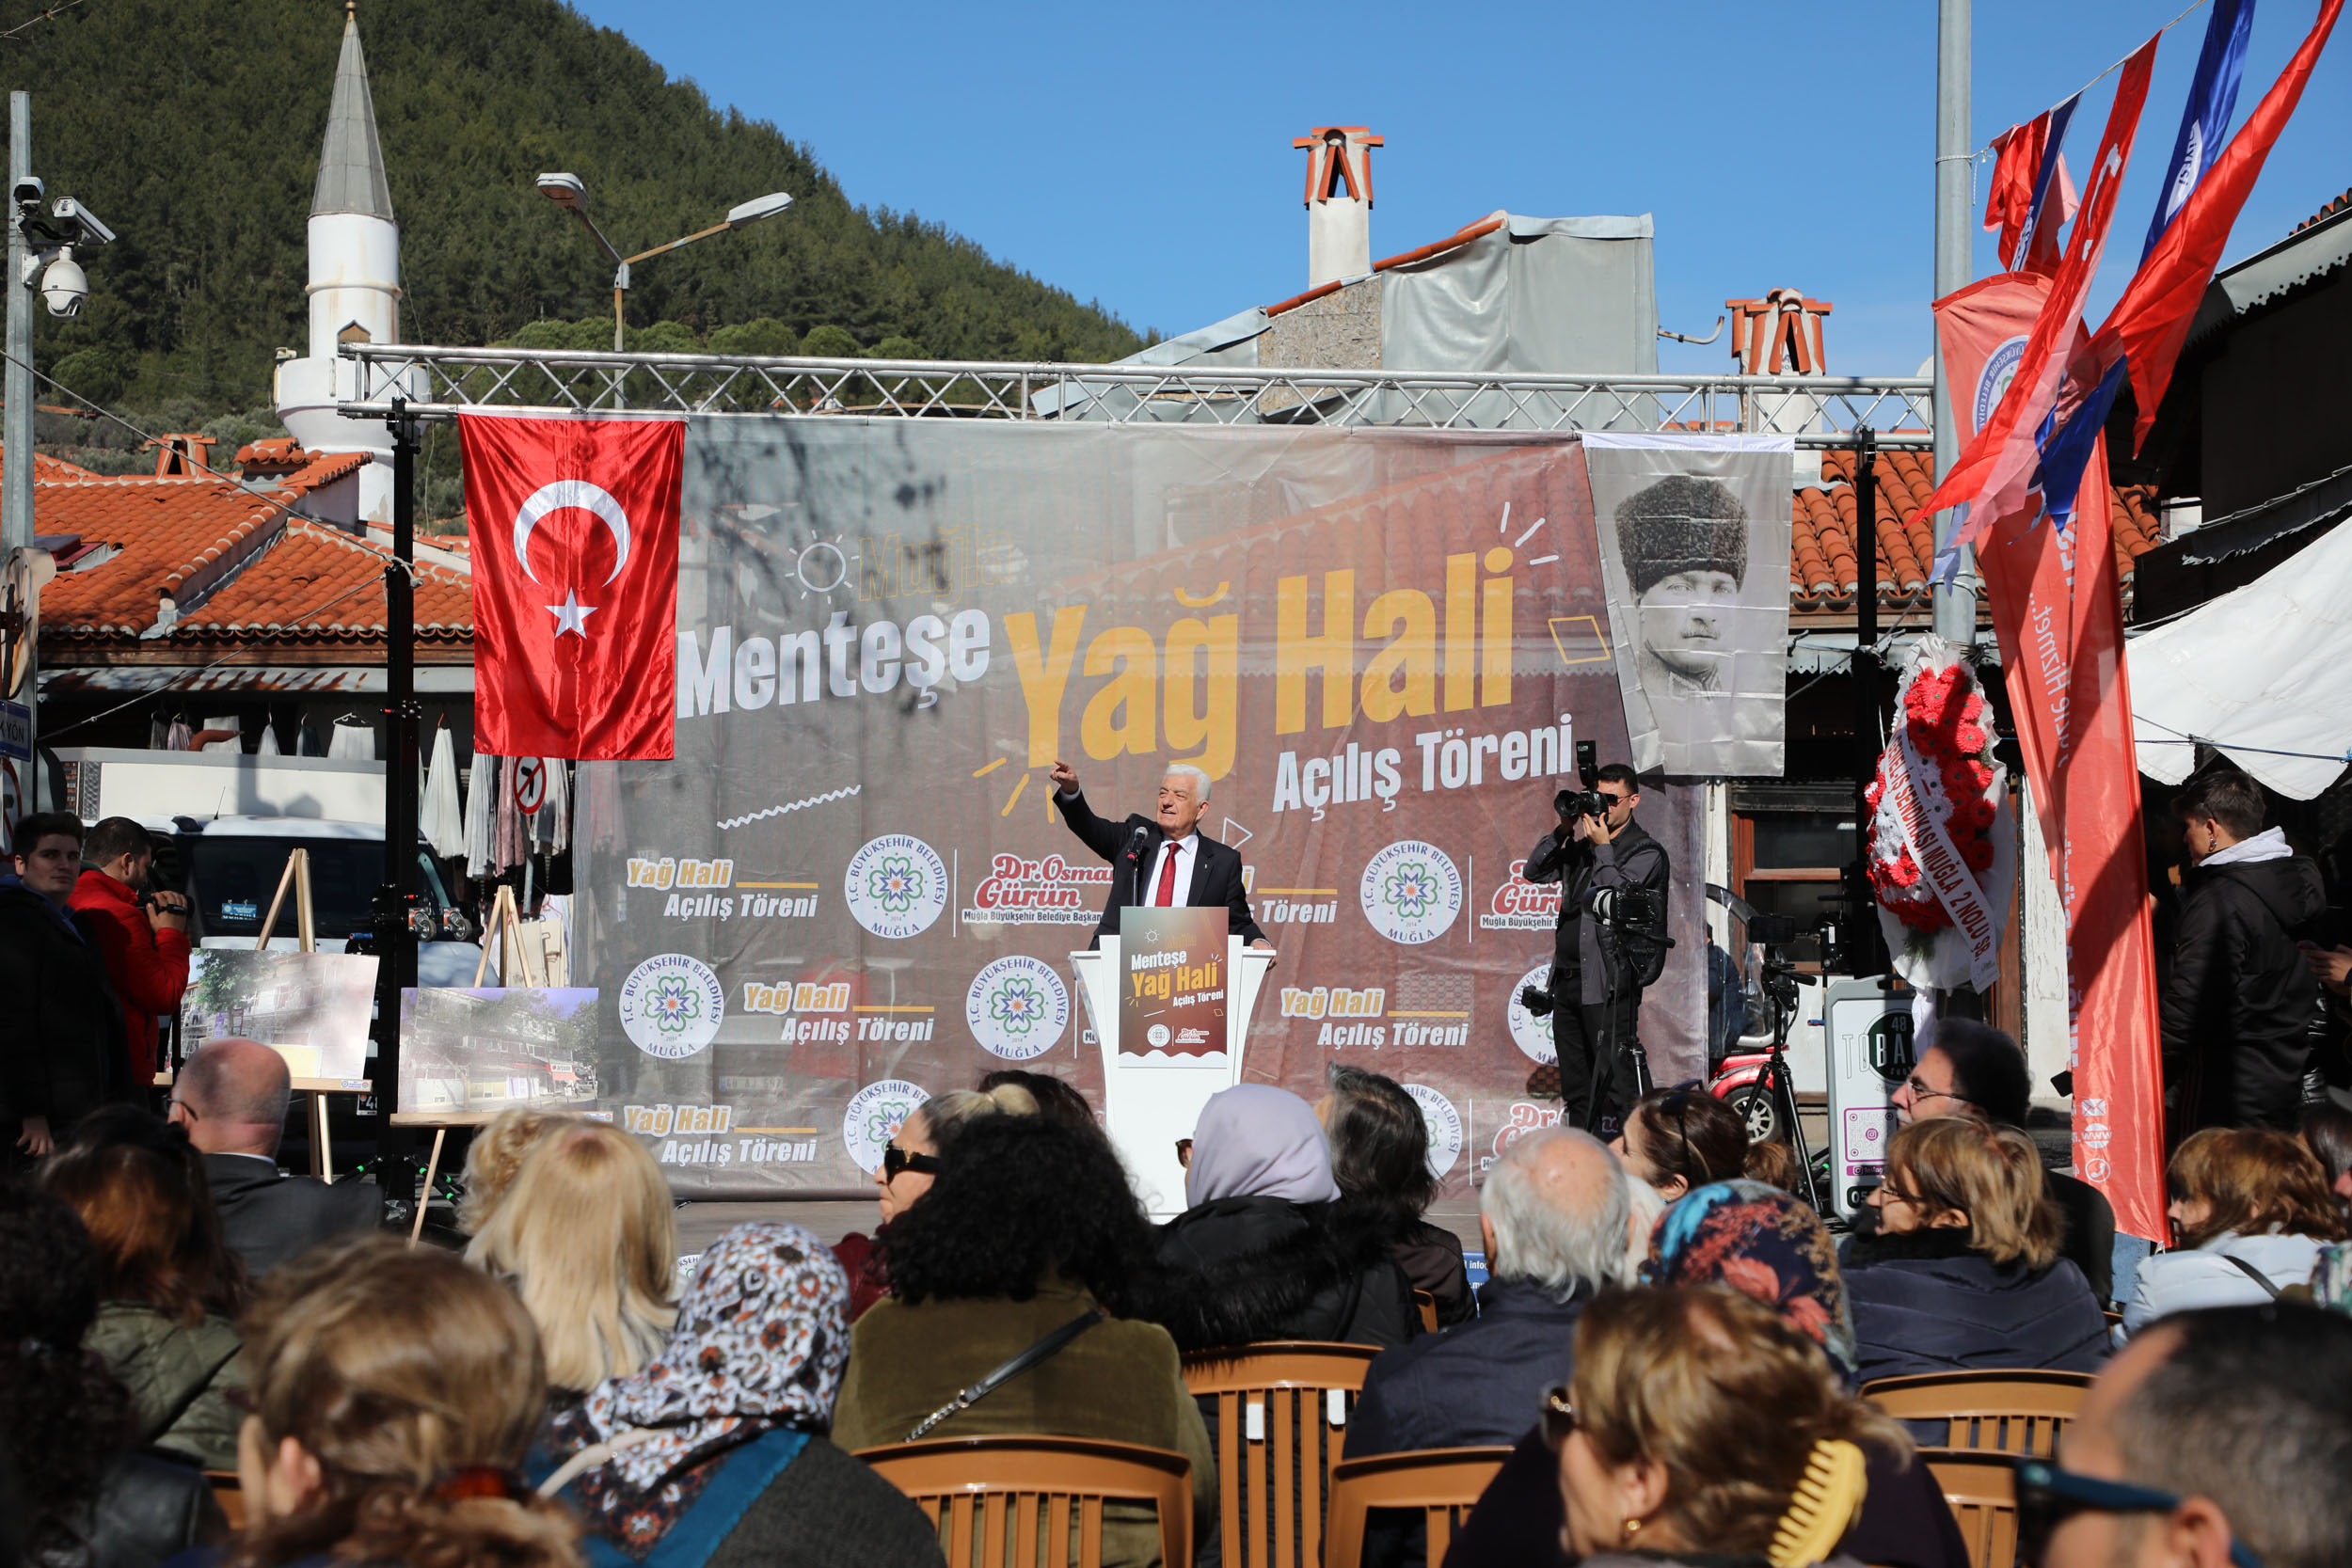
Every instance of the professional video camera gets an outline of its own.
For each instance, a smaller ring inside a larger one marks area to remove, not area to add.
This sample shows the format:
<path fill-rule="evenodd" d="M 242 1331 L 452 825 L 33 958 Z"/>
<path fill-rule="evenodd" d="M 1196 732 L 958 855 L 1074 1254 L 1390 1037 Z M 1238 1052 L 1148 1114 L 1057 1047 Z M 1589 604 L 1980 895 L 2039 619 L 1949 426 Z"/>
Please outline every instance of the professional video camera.
<path fill-rule="evenodd" d="M 1554 802 L 1555 812 L 1564 822 L 1579 817 L 1605 816 L 1612 802 L 1597 793 L 1598 768 L 1597 758 L 1597 742 L 1581 741 L 1577 744 L 1577 761 L 1581 790 L 1561 790 L 1556 793 Z"/>

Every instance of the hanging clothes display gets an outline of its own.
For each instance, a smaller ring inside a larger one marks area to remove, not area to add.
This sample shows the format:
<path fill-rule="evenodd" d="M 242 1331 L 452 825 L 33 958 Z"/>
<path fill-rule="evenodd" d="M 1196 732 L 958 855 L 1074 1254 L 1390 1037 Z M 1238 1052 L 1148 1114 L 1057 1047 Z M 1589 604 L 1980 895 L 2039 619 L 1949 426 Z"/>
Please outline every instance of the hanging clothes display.
<path fill-rule="evenodd" d="M 624 841 L 624 824 L 617 765 L 610 762 L 582 762 L 578 769 L 580 832 L 584 847 L 593 851 L 610 851 L 620 847 Z"/>
<path fill-rule="evenodd" d="M 464 806 L 464 837 L 468 877 L 484 880 L 494 876 L 495 825 L 499 778 L 498 758 L 478 752 L 472 756 Z"/>
<path fill-rule="evenodd" d="M 461 811 L 453 737 L 445 725 L 437 728 L 431 751 L 431 762 L 421 792 L 420 831 L 437 854 L 449 859 L 465 853 L 469 845 L 466 825 Z"/>
<path fill-rule="evenodd" d="M 173 721 L 167 732 L 165 750 L 183 752 L 190 751 L 193 734 L 183 717 Z"/>
<path fill-rule="evenodd" d="M 524 839 L 523 818 L 516 800 L 516 789 L 520 759 L 500 758 L 496 794 L 496 822 L 494 868 L 499 874 L 523 862 L 527 854 Z"/>
<path fill-rule="evenodd" d="M 235 715 L 207 717 L 203 727 L 205 732 L 229 731 L 230 735 L 210 740 L 200 749 L 207 752 L 221 752 L 239 753 L 243 752 L 243 731 L 241 719 Z"/>
<path fill-rule="evenodd" d="M 278 756 L 283 754 L 274 723 L 265 719 L 257 749 L 257 754 L 264 756 Z"/>
<path fill-rule="evenodd" d="M 546 801 L 538 815 L 537 835 L 549 854 L 563 854 L 569 847 L 572 806 L 570 770 L 565 759 L 548 757 L 542 759 L 548 781 Z"/>
<path fill-rule="evenodd" d="M 330 759 L 376 760 L 376 745 L 374 733 L 371 725 L 347 715 L 336 721 L 329 742 L 327 755 Z"/>

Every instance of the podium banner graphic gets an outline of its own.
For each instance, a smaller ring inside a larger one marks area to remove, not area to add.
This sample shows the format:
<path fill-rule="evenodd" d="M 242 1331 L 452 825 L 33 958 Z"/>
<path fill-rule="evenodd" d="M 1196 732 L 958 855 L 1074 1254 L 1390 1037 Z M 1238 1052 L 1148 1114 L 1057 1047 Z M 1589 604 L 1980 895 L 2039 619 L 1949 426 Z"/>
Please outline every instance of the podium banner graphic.
<path fill-rule="evenodd" d="M 1617 648 L 1582 449 L 1573 436 L 1533 433 L 868 420 L 851 413 L 690 419 L 683 458 L 673 760 L 584 764 L 575 826 L 574 978 L 597 989 L 596 1108 L 644 1135 L 682 1195 L 865 1194 L 882 1113 L 1011 1064 L 1069 1078 L 1100 1107 L 1104 1067 L 1069 958 L 1091 939 L 1112 870 L 1062 824 L 1048 769 L 1068 761 L 1100 816 L 1149 813 L 1168 765 L 1193 763 L 1214 781 L 1200 831 L 1238 849 L 1276 964 L 1248 1024 L 1242 1075 L 1319 1099 L 1328 1063 L 1346 1060 L 1407 1083 L 1462 1151 L 1444 1179 L 1457 1193 L 1555 1100 L 1530 1089 L 1549 1052 L 1548 1030 L 1510 1012 L 1526 974 L 1550 960 L 1556 894 L 1518 875 L 1586 738 L 1607 762 L 1629 755 Z M 1645 999 L 1641 1026 L 1661 1083 L 1702 1072 L 1706 1010 L 1698 789 L 1645 788 L 1641 819 L 1674 856 L 1673 961 Z M 1750 578 L 1782 578 L 1787 562 L 1751 558 Z M 1170 980 L 1169 999 L 1221 988 Z"/>
<path fill-rule="evenodd" d="M 1141 908 L 1122 915 L 1124 949 L 1120 955 L 1119 1054 L 1125 1065 L 1208 1066 L 1224 1060 L 1228 1050 L 1227 1004 L 1230 976 L 1227 972 L 1228 911 L 1220 906 L 1199 908 Z"/>

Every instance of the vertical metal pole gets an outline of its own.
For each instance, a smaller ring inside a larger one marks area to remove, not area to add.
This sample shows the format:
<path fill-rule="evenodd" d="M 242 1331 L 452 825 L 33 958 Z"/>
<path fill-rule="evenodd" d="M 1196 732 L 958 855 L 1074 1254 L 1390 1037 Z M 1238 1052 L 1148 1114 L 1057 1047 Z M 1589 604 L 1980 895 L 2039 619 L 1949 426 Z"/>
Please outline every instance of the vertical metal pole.
<path fill-rule="evenodd" d="M 7 363 L 0 386 L 6 407 L 0 410 L 0 559 L 33 543 L 34 534 L 33 458 L 35 429 L 31 293 L 23 281 L 28 252 L 13 200 L 14 187 L 31 177 L 29 93 L 15 90 L 9 94 L 9 198 L 7 208 Z M 33 759 L 26 773 L 24 811 L 38 811 L 56 802 L 40 800 L 41 776 L 38 748 L 38 685 L 37 648 L 27 647 L 28 667 L 22 696 L 33 718 Z"/>
<path fill-rule="evenodd" d="M 390 424 L 393 440 L 393 562 L 386 569 L 388 730 L 385 829 L 385 888 L 379 897 L 378 1052 L 373 1085 L 378 1111 L 379 1182 L 389 1198 L 405 1203 L 415 1183 L 405 1130 L 394 1130 L 389 1118 L 398 1102 L 400 992 L 417 985 L 417 940 L 407 921 L 418 905 L 418 787 L 420 712 L 415 693 L 413 581 L 415 488 L 418 421 L 405 412 L 406 398 L 395 396 Z"/>
<path fill-rule="evenodd" d="M 1867 828 L 1872 812 L 1866 796 L 1872 783 L 1879 751 L 1880 664 L 1876 651 L 1878 638 L 1877 509 L 1874 432 L 1867 424 L 1856 431 L 1854 488 L 1856 514 L 1854 540 L 1857 571 L 1855 647 L 1850 671 L 1853 687 L 1856 761 L 1854 814 L 1856 834 L 1848 904 L 1850 973 L 1863 976 L 1879 973 L 1882 942 L 1867 875 Z"/>
<path fill-rule="evenodd" d="M 1943 298 L 1971 281 L 1973 270 L 1971 94 L 1972 0 L 1938 0 L 1934 254 L 1934 298 Z M 1977 613 L 1973 553 L 1963 561 L 1960 577 L 1949 586 L 1932 590 L 1932 627 L 1937 635 L 1966 644 L 1975 641 Z M 1947 371 L 1939 343 L 1934 363 L 1935 471 L 1939 481 L 1950 470 L 1961 451 L 1960 426 L 1955 417 Z M 1947 511 L 1935 518 L 1935 537 L 1940 549 L 1960 521 Z"/>
<path fill-rule="evenodd" d="M 613 306 L 614 326 L 613 353 L 625 352 L 625 325 L 624 305 L 628 275 L 627 263 L 623 263 L 616 274 L 613 291 Z"/>

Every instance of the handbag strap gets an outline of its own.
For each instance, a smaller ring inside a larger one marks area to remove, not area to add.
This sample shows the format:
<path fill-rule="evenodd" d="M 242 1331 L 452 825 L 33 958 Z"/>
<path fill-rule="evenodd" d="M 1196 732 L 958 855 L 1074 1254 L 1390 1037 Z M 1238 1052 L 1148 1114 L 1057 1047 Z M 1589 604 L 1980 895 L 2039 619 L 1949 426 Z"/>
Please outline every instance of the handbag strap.
<path fill-rule="evenodd" d="M 2279 1299 L 2281 1295 L 2281 1288 L 2276 1284 L 2262 1271 L 2243 1259 L 2226 1252 L 2218 1255 L 2236 1267 L 2264 1289 L 2272 1299 Z"/>
<path fill-rule="evenodd" d="M 911 1430 L 904 1442 L 920 1441 L 940 1423 L 978 1402 L 1005 1383 L 1048 1359 L 1106 1316 L 1099 1306 L 1065 1323 L 966 1387 Z"/>

